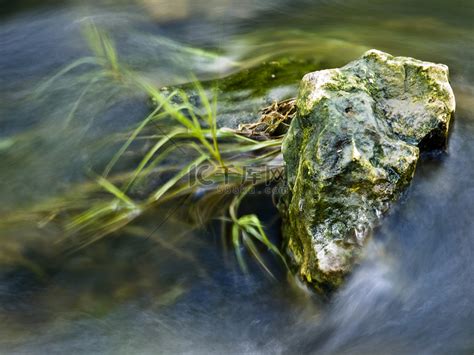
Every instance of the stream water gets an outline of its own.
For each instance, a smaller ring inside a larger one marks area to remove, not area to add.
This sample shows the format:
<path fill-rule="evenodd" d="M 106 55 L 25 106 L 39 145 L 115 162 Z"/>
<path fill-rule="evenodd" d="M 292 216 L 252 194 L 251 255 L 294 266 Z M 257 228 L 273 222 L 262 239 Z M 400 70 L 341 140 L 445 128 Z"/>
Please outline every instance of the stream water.
<path fill-rule="evenodd" d="M 122 63 L 164 87 L 187 82 L 191 71 L 201 80 L 216 79 L 224 102 L 218 124 L 229 126 L 254 119 L 258 109 L 275 100 L 295 96 L 301 75 L 312 70 L 341 66 L 370 48 L 447 64 L 457 100 L 457 110 L 447 153 L 422 158 L 410 189 L 372 236 L 364 259 L 343 288 L 328 301 L 302 289 L 274 258 L 268 256 L 275 280 L 250 261 L 250 272 L 243 275 L 230 249 L 223 247 L 219 229 L 213 225 L 191 232 L 171 207 L 139 220 L 132 227 L 73 254 L 56 254 L 55 246 L 62 233 L 53 227 L 39 228 L 36 223 L 8 223 L 0 228 L 0 354 L 167 354 L 310 353 L 333 354 L 470 354 L 474 352 L 474 29 L 474 3 L 469 0 L 440 1 L 286 0 L 139 0 L 57 1 L 18 1 L 2 4 L 0 16 L 0 219 L 59 195 L 86 180 L 109 160 L 117 146 L 103 142 L 144 118 L 150 110 L 145 96 L 102 82 L 87 92 L 83 74 L 91 68 L 80 68 L 58 78 L 38 96 L 38 87 L 70 63 L 90 53 L 83 37 L 83 25 L 92 21 L 114 39 Z M 261 216 L 274 240 L 280 240 L 276 211 L 268 197 L 259 197 L 242 207 Z"/>

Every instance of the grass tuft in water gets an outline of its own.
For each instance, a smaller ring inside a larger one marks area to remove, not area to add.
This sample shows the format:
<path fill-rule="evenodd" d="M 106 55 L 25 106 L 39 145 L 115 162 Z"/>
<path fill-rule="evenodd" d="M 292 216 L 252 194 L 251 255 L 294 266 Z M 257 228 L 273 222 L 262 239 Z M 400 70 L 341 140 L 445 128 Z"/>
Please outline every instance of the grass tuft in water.
<path fill-rule="evenodd" d="M 243 198 L 257 185 L 270 183 L 273 178 L 272 169 L 281 169 L 281 163 L 271 165 L 280 154 L 282 136 L 253 135 L 250 131 L 224 129 L 217 126 L 217 89 L 206 90 L 200 81 L 191 75 L 192 90 L 194 94 L 193 101 L 187 92 L 179 88 L 169 92 L 158 88 L 144 78 L 125 68 L 120 62 L 116 48 L 110 37 L 91 23 L 86 26 L 84 33 L 93 56 L 80 59 L 62 70 L 38 88 L 39 95 L 53 85 L 55 80 L 82 65 L 93 65 L 90 81 L 73 106 L 73 112 L 65 119 L 67 123 L 88 89 L 102 79 L 106 79 L 148 95 L 154 104 L 151 113 L 125 135 L 121 144 L 99 176 L 94 175 L 95 184 L 85 184 L 67 198 L 55 200 L 37 207 L 25 215 L 40 214 L 43 226 L 49 223 L 58 223 L 63 226 L 65 237 L 61 240 L 70 251 L 81 249 L 127 226 L 146 212 L 184 196 L 192 198 L 190 214 L 194 207 L 206 204 L 199 215 L 199 223 L 204 224 L 213 218 L 225 220 L 231 223 L 231 238 L 241 270 L 248 270 L 240 248 L 245 247 L 261 266 L 271 274 L 260 253 L 257 242 L 285 261 L 279 250 L 269 239 L 259 218 L 254 214 L 239 216 L 238 210 Z M 270 167 L 249 182 L 247 172 L 249 167 L 259 169 Z M 123 168 L 130 165 L 125 157 L 131 153 L 140 158 L 134 167 Z M 226 195 L 221 191 L 230 187 L 240 191 L 237 195 Z"/>

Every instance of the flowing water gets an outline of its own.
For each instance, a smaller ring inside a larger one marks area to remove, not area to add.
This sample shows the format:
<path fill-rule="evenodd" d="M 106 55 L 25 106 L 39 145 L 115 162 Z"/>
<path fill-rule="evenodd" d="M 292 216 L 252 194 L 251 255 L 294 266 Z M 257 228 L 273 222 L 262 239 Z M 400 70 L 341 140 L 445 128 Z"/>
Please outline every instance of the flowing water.
<path fill-rule="evenodd" d="M 191 233 L 172 208 L 160 210 L 119 233 L 71 255 L 54 252 L 61 233 L 52 226 L 43 228 L 35 223 L 8 223 L 0 232 L 0 353 L 10 354 L 148 354 L 163 353 L 232 354 L 236 353 L 467 354 L 474 353 L 474 80 L 474 3 L 467 0 L 440 1 L 286 0 L 198 0 L 144 0 L 56 1 L 19 1 L 2 4 L 0 27 L 0 216 L 8 216 L 54 196 L 60 196 L 90 177 L 91 171 L 100 171 L 117 147 L 104 141 L 144 118 L 150 110 L 145 96 L 102 81 L 88 90 L 83 74 L 91 68 L 79 68 L 59 77 L 38 96 L 38 87 L 67 65 L 89 53 L 83 37 L 83 24 L 92 22 L 106 30 L 116 43 L 121 62 L 163 87 L 188 82 L 190 71 L 201 80 L 216 79 L 226 107 L 220 107 L 219 124 L 231 126 L 254 119 L 258 109 L 275 100 L 294 96 L 303 72 L 343 65 L 370 48 L 447 64 L 458 105 L 447 154 L 422 158 L 412 185 L 404 198 L 384 220 L 367 247 L 367 255 L 344 287 L 328 301 L 303 290 L 270 255 L 268 259 L 276 279 L 271 279 L 253 263 L 248 276 L 241 272 L 230 249 L 223 247 L 219 228 L 212 225 Z M 243 207 L 262 216 L 274 241 L 280 239 L 276 212 L 268 198 L 261 197 Z"/>

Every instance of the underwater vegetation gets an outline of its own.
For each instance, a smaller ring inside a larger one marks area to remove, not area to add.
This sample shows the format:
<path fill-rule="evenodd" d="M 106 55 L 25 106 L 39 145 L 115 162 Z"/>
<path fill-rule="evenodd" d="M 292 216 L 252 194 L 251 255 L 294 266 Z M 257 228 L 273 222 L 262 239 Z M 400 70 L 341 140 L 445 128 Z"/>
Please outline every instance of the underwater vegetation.
<path fill-rule="evenodd" d="M 92 55 L 78 59 L 41 84 L 35 91 L 35 97 L 40 98 L 62 77 L 80 69 L 84 84 L 63 123 L 65 128 L 72 124 L 75 114 L 87 96 L 101 82 L 148 96 L 150 113 L 127 132 L 118 133 L 108 138 L 118 149 L 101 171 L 88 171 L 91 181 L 78 183 L 65 194 L 36 204 L 30 208 L 11 212 L 2 218 L 2 225 L 6 226 L 23 221 L 37 221 L 38 229 L 53 225 L 63 235 L 57 243 L 63 252 L 70 253 L 89 246 L 125 227 L 145 214 L 155 213 L 160 206 L 178 205 L 174 208 L 183 211 L 190 228 L 202 227 L 211 220 L 220 220 L 235 251 L 239 264 L 244 272 L 248 269 L 242 251 L 244 247 L 266 271 L 271 274 L 261 255 L 260 246 L 264 246 L 285 263 L 284 259 L 278 248 L 270 241 L 260 220 L 255 214 L 239 215 L 239 207 L 245 196 L 261 187 L 273 188 L 282 171 L 281 146 L 283 134 L 293 113 L 285 106 L 283 114 L 279 113 L 280 106 L 273 105 L 262 112 L 264 128 L 244 125 L 238 129 L 221 128 L 217 126 L 218 109 L 217 102 L 219 93 L 213 81 L 202 83 L 190 72 L 188 84 L 170 88 L 157 86 L 145 77 L 121 63 L 118 52 L 111 36 L 89 21 L 82 30 Z"/>

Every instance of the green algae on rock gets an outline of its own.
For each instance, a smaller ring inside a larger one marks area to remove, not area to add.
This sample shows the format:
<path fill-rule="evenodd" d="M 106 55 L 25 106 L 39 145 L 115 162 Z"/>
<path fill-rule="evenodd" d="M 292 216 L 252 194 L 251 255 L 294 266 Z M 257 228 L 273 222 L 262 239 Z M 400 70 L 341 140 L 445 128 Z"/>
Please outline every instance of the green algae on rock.
<path fill-rule="evenodd" d="M 286 165 L 288 189 L 278 206 L 283 218 L 283 232 L 286 251 L 299 276 L 318 290 L 330 290 L 340 285 L 357 260 L 371 230 L 412 179 L 420 151 L 442 148 L 446 143 L 450 120 L 455 109 L 454 96 L 448 80 L 448 69 L 445 65 L 426 62 L 406 57 L 395 57 L 377 50 L 370 50 L 360 58 L 341 68 L 317 71 L 304 76 L 296 103 L 297 112 L 283 143 L 283 154 Z"/>

